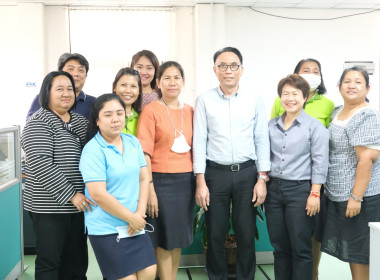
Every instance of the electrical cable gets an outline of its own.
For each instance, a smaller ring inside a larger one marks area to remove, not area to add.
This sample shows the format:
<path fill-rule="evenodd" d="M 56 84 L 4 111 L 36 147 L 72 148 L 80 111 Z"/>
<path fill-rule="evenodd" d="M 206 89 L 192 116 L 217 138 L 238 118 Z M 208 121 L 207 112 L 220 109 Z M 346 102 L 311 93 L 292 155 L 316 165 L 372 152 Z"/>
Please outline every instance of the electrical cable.
<path fill-rule="evenodd" d="M 380 9 L 376 9 L 365 12 L 357 13 L 343 16 L 328 18 L 298 18 L 282 16 L 277 15 L 268 13 L 261 11 L 255 9 L 251 7 L 249 7 L 252 11 L 266 15 L 270 16 L 275 17 L 286 19 L 294 20 L 311 21 L 315 21 L 326 20 L 324 21 L 331 20 L 335 20 L 350 17 L 366 14 L 372 13 L 375 12 L 380 11 Z"/>

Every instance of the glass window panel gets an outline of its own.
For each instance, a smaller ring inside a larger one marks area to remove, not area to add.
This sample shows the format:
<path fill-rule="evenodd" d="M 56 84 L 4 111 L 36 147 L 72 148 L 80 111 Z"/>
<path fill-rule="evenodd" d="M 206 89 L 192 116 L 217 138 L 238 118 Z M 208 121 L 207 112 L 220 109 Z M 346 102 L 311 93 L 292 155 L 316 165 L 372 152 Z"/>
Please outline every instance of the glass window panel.
<path fill-rule="evenodd" d="M 10 180 L 15 178 L 15 150 L 14 135 L 13 131 L 8 133 L 0 134 L 0 185 L 9 181 Z"/>

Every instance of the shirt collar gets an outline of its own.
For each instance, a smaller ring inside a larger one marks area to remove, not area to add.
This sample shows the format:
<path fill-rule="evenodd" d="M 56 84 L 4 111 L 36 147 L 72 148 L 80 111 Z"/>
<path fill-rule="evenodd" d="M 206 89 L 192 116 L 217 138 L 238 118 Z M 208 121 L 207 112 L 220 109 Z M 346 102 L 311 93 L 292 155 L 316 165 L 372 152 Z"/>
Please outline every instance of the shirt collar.
<path fill-rule="evenodd" d="M 77 100 L 80 100 L 85 101 L 86 97 L 86 96 L 83 91 L 81 91 L 77 98 Z"/>
<path fill-rule="evenodd" d="M 298 123 L 302 123 L 305 119 L 307 115 L 303 109 L 302 112 L 297 116 L 296 120 Z"/>
<path fill-rule="evenodd" d="M 119 150 L 117 149 L 115 145 L 110 144 L 106 142 L 104 138 L 101 135 L 99 130 L 95 136 L 95 137 L 98 143 L 104 148 L 109 148 L 113 150 L 117 153 L 120 154 Z M 122 133 L 120 133 L 123 140 L 123 138 L 124 134 Z M 123 146 L 124 144 L 124 139 L 123 141 Z"/>
<path fill-rule="evenodd" d="M 226 98 L 226 97 L 222 90 L 221 91 L 220 84 L 217 88 L 217 92 L 220 97 L 222 98 Z M 236 93 L 235 93 L 230 97 L 237 96 L 240 90 L 240 85 Z"/>
<path fill-rule="evenodd" d="M 322 98 L 320 94 L 317 93 L 319 92 L 315 92 L 315 93 L 312 98 L 311 98 L 306 102 L 309 103 L 310 103 L 314 101 L 315 100 L 320 100 Z"/>
<path fill-rule="evenodd" d="M 304 110 L 302 110 L 302 112 L 297 116 L 292 125 L 300 124 L 304 121 L 307 114 L 306 114 Z M 277 125 L 281 127 L 282 128 L 284 128 L 284 119 L 286 115 L 286 112 L 284 112 L 277 120 L 275 123 L 275 125 Z M 297 123 L 294 123 L 295 122 Z"/>
<path fill-rule="evenodd" d="M 132 106 L 131 111 L 132 113 L 130 117 L 126 117 L 128 116 L 125 117 L 129 120 L 131 120 L 139 117 L 139 114 L 135 111 L 133 107 Z"/>
<path fill-rule="evenodd" d="M 100 133 L 100 132 L 99 130 L 95 136 L 96 139 L 99 144 L 103 147 L 107 147 L 114 146 L 110 144 L 105 141 L 105 140 Z"/>

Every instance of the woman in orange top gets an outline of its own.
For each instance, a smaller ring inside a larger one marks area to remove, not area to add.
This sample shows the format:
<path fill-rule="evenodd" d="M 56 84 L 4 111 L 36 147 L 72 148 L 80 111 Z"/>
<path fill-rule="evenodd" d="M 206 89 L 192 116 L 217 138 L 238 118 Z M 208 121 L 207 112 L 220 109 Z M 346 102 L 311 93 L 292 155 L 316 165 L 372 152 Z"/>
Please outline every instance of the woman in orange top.
<path fill-rule="evenodd" d="M 162 64 L 157 70 L 157 83 L 162 95 L 161 98 L 147 105 L 140 116 L 137 135 L 143 149 L 151 176 L 149 196 L 147 210 L 148 217 L 146 221 L 154 226 L 154 231 L 151 236 L 158 263 L 158 273 L 161 280 L 175 280 L 181 256 L 181 249 L 191 245 L 193 238 L 192 227 L 194 204 L 194 192 L 195 192 L 191 150 L 192 140 L 192 130 L 193 108 L 186 104 L 181 104 L 178 98 L 184 84 L 184 70 L 177 62 L 169 61 Z"/>

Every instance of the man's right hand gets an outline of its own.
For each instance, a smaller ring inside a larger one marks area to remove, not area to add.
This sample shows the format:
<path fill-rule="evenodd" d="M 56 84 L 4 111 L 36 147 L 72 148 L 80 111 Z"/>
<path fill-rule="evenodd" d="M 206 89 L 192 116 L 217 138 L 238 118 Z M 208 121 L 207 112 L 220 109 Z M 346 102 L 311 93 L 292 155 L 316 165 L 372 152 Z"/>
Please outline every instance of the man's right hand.
<path fill-rule="evenodd" d="M 206 184 L 204 174 L 197 174 L 196 177 L 196 186 L 197 184 L 195 198 L 198 205 L 202 207 L 206 212 L 208 209 L 208 208 L 210 201 L 210 195 L 209 190 Z"/>

